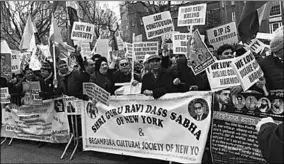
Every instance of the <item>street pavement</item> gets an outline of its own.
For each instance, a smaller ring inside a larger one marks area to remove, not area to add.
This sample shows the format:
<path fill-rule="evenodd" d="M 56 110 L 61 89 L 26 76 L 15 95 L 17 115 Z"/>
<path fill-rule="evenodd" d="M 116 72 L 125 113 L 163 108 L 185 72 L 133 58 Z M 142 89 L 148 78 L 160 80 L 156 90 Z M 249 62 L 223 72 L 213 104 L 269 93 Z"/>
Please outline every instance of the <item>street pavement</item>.
<path fill-rule="evenodd" d="M 125 163 L 129 164 L 133 163 L 136 164 L 138 163 L 165 164 L 169 162 L 159 160 L 140 158 L 128 156 L 103 153 L 91 151 L 87 151 L 77 150 L 72 160 L 68 160 L 74 148 L 74 144 L 72 142 L 64 157 L 64 159 L 60 159 L 60 157 L 65 148 L 66 144 L 54 144 L 48 143 L 39 148 L 38 143 L 39 142 L 31 141 L 14 139 L 11 145 L 8 145 L 9 139 L 7 139 L 5 143 L 1 145 L 1 164 L 8 163 L 30 163 L 28 164 L 35 163 L 83 163 L 106 164 L 125 164 Z M 3 139 L 1 136 L 1 142 Z"/>

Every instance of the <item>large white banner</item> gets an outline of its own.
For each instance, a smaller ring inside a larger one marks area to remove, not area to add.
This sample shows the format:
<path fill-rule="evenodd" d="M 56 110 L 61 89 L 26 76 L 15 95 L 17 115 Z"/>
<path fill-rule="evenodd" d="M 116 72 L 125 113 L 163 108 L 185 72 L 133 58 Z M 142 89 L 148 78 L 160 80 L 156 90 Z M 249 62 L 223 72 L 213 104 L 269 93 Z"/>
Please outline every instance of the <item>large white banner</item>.
<path fill-rule="evenodd" d="M 220 26 L 207 30 L 207 34 L 209 42 L 216 50 L 221 46 L 224 44 L 233 44 L 238 43 L 238 35 L 236 26 L 235 22 L 233 22 Z"/>
<path fill-rule="evenodd" d="M 173 34 L 172 40 L 173 44 L 173 53 L 176 54 L 186 54 L 187 52 L 187 43 L 190 38 L 192 34 L 188 33 L 175 33 L 177 34 Z"/>
<path fill-rule="evenodd" d="M 173 31 L 174 31 L 174 27 L 171 15 L 169 11 L 165 11 L 165 12 L 158 13 L 148 16 L 142 18 L 146 34 L 148 40 L 158 37 L 162 36 Z"/>
<path fill-rule="evenodd" d="M 62 98 L 58 99 L 45 100 L 42 105 L 34 106 L 25 105 L 21 106 L 18 106 L 14 104 L 6 104 L 2 105 L 2 120 L 1 137 L 8 137 L 21 139 L 28 140 L 33 140 L 45 142 L 58 143 L 67 143 L 70 137 L 70 133 L 69 126 L 66 114 L 64 110 L 64 106 Z"/>
<path fill-rule="evenodd" d="M 197 4 L 199 5 L 194 5 L 182 7 L 179 7 L 178 17 L 178 21 L 177 26 L 184 26 L 201 25 L 205 25 L 206 14 L 206 10 L 207 4 Z"/>
<path fill-rule="evenodd" d="M 90 150 L 117 154 L 121 154 L 146 158 L 151 158 L 170 161 L 174 161 L 184 163 L 201 163 L 211 120 L 211 109 L 212 95 L 207 92 L 186 92 L 188 93 L 168 94 L 157 100 L 143 95 L 138 95 L 111 97 L 108 107 L 100 103 L 95 105 L 91 102 L 85 102 L 85 108 L 82 112 L 82 124 L 83 150 Z"/>

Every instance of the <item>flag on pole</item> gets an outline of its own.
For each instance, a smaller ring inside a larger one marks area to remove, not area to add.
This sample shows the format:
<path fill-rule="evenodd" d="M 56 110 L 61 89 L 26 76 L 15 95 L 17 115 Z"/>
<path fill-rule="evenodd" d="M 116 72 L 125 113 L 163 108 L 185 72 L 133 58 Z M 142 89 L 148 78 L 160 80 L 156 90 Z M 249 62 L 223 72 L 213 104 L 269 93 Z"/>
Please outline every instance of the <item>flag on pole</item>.
<path fill-rule="evenodd" d="M 74 43 L 72 39 L 71 41 L 71 35 L 74 22 L 79 21 L 79 19 L 77 13 L 78 5 L 77 7 L 77 2 L 75 1 L 66 1 L 66 5 L 68 14 L 68 19 L 69 17 L 67 26 L 68 32 L 68 37 L 67 44 L 72 46 L 73 47 L 74 47 Z"/>
<path fill-rule="evenodd" d="M 31 18 L 31 15 L 29 15 L 24 30 L 20 44 L 19 49 L 21 50 L 25 50 L 32 51 L 33 48 L 36 47 L 36 42 L 35 33 L 37 33 L 36 27 L 34 25 Z"/>
<path fill-rule="evenodd" d="M 238 30 L 241 41 L 245 42 L 255 37 L 258 31 L 262 21 L 269 18 L 270 3 L 267 3 L 267 1 L 246 1 L 246 3 L 242 12 L 239 24 L 238 25 Z"/>

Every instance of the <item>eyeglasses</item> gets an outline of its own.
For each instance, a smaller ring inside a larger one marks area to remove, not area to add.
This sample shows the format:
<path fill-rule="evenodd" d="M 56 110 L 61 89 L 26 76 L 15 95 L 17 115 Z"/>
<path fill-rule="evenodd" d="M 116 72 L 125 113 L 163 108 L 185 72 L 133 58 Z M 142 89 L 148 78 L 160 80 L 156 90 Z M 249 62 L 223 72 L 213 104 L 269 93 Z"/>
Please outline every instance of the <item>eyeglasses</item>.
<path fill-rule="evenodd" d="M 160 59 L 153 59 L 149 61 L 150 63 L 159 62 L 160 62 Z"/>
<path fill-rule="evenodd" d="M 234 53 L 232 52 L 225 52 L 224 55 L 232 55 Z"/>
<path fill-rule="evenodd" d="M 130 64 L 128 63 L 120 63 L 120 66 L 128 66 Z"/>
<path fill-rule="evenodd" d="M 200 107 L 194 107 L 195 110 L 202 109 L 201 105 Z"/>

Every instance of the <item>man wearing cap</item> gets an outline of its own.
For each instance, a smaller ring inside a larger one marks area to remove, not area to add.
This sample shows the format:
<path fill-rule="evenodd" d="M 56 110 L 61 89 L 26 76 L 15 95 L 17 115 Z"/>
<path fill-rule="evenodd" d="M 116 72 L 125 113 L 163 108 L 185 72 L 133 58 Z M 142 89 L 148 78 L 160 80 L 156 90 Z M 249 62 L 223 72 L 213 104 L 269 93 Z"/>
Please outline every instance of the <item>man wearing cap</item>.
<path fill-rule="evenodd" d="M 283 69 L 284 71 L 284 58 L 283 43 L 284 45 L 283 38 L 284 37 L 283 33 L 276 36 L 272 39 L 270 43 L 270 47 L 272 55 L 270 55 L 266 57 L 259 62 L 259 64 L 264 73 L 264 79 L 257 82 L 256 86 L 260 88 L 262 88 L 264 84 L 268 88 L 266 89 L 271 90 L 284 89 L 284 74 Z"/>
<path fill-rule="evenodd" d="M 41 76 L 40 80 L 41 92 L 38 94 L 44 99 L 54 98 L 53 97 L 53 89 L 54 91 L 53 84 L 53 74 L 51 64 L 47 61 L 43 61 L 41 65 L 42 65 L 40 70 Z"/>
<path fill-rule="evenodd" d="M 161 57 L 158 55 L 153 55 L 149 57 L 148 58 L 147 63 L 148 61 L 151 69 L 151 72 L 146 73 L 143 77 L 142 80 L 142 84 L 141 93 L 148 96 L 152 96 L 156 99 L 164 95 L 164 94 L 172 92 L 172 78 L 171 74 L 161 67 Z"/>

